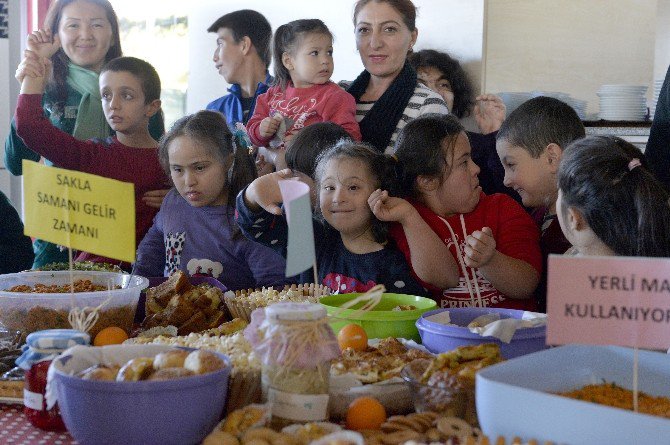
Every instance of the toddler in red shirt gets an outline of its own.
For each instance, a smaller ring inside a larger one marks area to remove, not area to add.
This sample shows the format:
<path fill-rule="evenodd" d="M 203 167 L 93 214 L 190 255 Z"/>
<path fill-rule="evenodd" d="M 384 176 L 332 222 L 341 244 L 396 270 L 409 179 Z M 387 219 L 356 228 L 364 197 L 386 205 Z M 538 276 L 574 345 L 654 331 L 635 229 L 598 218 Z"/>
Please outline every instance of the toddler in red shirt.
<path fill-rule="evenodd" d="M 268 149 L 258 151 L 265 156 L 265 161 L 273 163 L 278 170 L 286 167 L 284 159 L 283 147 L 300 129 L 317 122 L 332 122 L 341 126 L 357 141 L 361 141 L 361 133 L 355 117 L 356 111 L 355 98 L 330 80 L 334 66 L 333 61 L 332 34 L 324 23 L 317 19 L 302 19 L 293 21 L 279 27 L 275 32 L 273 53 L 275 70 L 275 84 L 265 93 L 258 97 L 253 115 L 249 121 L 247 128 L 251 141 L 254 145 Z"/>

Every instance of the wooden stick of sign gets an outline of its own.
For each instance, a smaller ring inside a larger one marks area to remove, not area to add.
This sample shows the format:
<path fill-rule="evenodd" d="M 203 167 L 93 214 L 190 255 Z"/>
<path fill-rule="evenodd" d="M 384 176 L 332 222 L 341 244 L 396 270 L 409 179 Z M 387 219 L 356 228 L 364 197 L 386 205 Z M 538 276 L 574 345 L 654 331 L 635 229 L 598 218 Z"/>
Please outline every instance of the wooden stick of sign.
<path fill-rule="evenodd" d="M 633 373 L 633 408 L 634 412 L 638 413 L 638 371 L 639 367 L 638 356 L 639 349 L 636 345 L 634 349 Z"/>

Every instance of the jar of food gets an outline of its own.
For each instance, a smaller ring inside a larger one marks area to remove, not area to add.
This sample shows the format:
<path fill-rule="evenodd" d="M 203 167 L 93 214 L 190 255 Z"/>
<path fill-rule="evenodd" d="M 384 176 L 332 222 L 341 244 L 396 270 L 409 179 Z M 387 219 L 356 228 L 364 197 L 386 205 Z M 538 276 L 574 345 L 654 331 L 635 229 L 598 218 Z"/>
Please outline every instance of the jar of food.
<path fill-rule="evenodd" d="M 250 325 L 245 329 L 245 336 L 262 362 L 262 378 L 263 392 L 270 404 L 272 417 L 271 424 L 272 428 L 280 428 L 290 424 L 320 421 L 328 419 L 330 361 L 341 354 L 334 333 L 327 320 L 325 308 L 319 304 L 303 303 L 280 303 L 256 310 L 252 313 Z"/>
<path fill-rule="evenodd" d="M 48 409 L 46 396 L 47 388 L 47 373 L 52 360 L 65 350 L 76 345 L 86 345 L 90 343 L 90 336 L 82 331 L 67 329 L 54 329 L 35 332 L 27 336 L 22 355 L 16 360 L 16 364 L 25 371 L 24 396 L 24 412 L 29 421 L 35 426 L 42 429 L 52 431 L 65 431 L 65 427 L 61 418 L 57 403 Z"/>

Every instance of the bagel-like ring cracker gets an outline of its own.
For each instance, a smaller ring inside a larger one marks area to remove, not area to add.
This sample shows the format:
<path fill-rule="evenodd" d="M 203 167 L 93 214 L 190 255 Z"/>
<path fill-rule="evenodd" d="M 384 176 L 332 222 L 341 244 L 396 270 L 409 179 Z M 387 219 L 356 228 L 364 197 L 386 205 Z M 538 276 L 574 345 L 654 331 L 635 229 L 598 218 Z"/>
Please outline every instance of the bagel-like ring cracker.
<path fill-rule="evenodd" d="M 459 438 L 464 437 L 472 436 L 473 432 L 472 428 L 465 420 L 455 417 L 444 417 L 437 419 L 436 424 L 437 429 L 443 434 L 447 436 L 454 436 Z"/>
<path fill-rule="evenodd" d="M 382 443 L 385 445 L 399 445 L 411 440 L 423 441 L 424 435 L 414 430 L 404 430 L 402 431 L 398 431 L 385 435 L 382 439 Z"/>

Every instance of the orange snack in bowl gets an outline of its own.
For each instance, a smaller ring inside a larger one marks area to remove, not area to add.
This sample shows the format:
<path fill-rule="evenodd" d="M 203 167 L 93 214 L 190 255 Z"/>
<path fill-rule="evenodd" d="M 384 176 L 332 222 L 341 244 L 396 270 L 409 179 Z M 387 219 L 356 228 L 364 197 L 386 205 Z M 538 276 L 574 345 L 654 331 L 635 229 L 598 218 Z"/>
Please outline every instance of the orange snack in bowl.
<path fill-rule="evenodd" d="M 111 326 L 103 329 L 95 336 L 93 343 L 94 346 L 101 346 L 118 344 L 122 343 L 129 338 L 127 333 L 122 328 L 115 326 Z"/>
<path fill-rule="evenodd" d="M 340 330 L 337 336 L 338 344 L 341 351 L 350 348 L 356 351 L 363 351 L 367 349 L 368 345 L 368 336 L 364 329 L 359 325 L 353 323 L 343 326 Z"/>
<path fill-rule="evenodd" d="M 384 407 L 376 398 L 364 396 L 355 399 L 349 406 L 346 417 L 346 425 L 347 429 L 356 430 L 378 430 L 387 418 L 386 412 Z"/>

